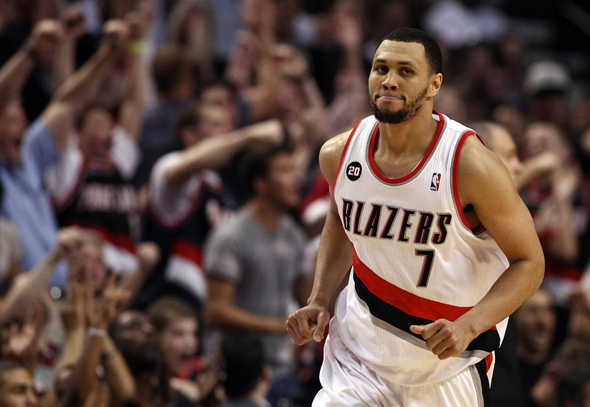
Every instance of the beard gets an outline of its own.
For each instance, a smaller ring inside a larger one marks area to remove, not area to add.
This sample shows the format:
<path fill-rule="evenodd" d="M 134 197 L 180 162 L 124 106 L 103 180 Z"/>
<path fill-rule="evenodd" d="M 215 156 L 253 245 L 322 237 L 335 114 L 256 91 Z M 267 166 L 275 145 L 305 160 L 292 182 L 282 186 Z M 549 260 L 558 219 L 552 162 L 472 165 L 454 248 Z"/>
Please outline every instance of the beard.
<path fill-rule="evenodd" d="M 373 100 L 369 94 L 369 99 L 370 105 L 374 115 L 379 122 L 390 124 L 399 124 L 417 115 L 421 111 L 428 89 L 428 85 L 424 90 L 411 101 L 402 108 L 396 111 L 386 111 L 377 107 L 376 103 Z"/>

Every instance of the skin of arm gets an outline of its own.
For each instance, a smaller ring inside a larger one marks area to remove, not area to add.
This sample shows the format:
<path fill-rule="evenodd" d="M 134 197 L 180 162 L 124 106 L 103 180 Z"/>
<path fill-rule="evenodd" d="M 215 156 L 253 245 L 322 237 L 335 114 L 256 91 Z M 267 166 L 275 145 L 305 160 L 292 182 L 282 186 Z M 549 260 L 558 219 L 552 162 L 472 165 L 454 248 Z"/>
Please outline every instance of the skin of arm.
<path fill-rule="evenodd" d="M 336 203 L 333 196 L 333 192 L 330 187 L 331 201 L 320 243 L 312 292 L 308 300 L 308 305 L 290 315 L 287 321 L 287 330 L 292 336 L 297 344 L 301 345 L 313 339 L 318 342 L 322 340 L 324 330 L 330 319 L 329 309 L 332 298 L 352 264 L 352 247 L 341 224 Z M 320 152 L 320 167 L 325 178 L 331 186 L 337 174 L 340 158 L 351 131 L 339 135 L 325 143 Z"/>
<path fill-rule="evenodd" d="M 120 109 L 120 116 L 119 123 L 132 140 L 137 142 L 141 132 L 140 132 L 144 117 L 146 94 L 147 89 L 149 88 L 147 67 L 143 55 L 143 48 L 145 48 L 145 40 L 151 20 L 150 15 L 150 9 L 143 8 L 131 14 L 128 18 L 130 29 L 130 37 L 131 47 L 128 58 L 129 67 L 129 71 L 127 75 L 127 83 L 124 91 L 123 98 Z"/>
<path fill-rule="evenodd" d="M 282 318 L 272 318 L 249 312 L 233 305 L 232 301 L 235 295 L 236 287 L 234 283 L 220 278 L 212 277 L 208 277 L 209 296 L 206 308 L 207 317 L 211 324 L 227 330 L 252 330 L 265 333 L 285 334 L 284 321 Z"/>
<path fill-rule="evenodd" d="M 474 137 L 469 137 L 464 145 L 459 164 L 459 186 L 461 203 L 464 207 L 471 204 L 477 217 L 493 238 L 506 256 L 510 265 L 504 272 L 481 301 L 470 310 L 453 322 L 443 319 L 438 320 L 428 325 L 412 326 L 411 330 L 424 338 L 429 349 L 442 360 L 463 352 L 472 340 L 511 314 L 538 289 L 543 279 L 544 267 L 544 256 L 529 212 L 514 188 L 510 175 L 495 154 L 488 150 Z M 490 174 L 494 174 L 494 178 L 490 181 Z"/>
<path fill-rule="evenodd" d="M 30 38 L 27 43 L 4 64 L 0 70 L 0 112 L 2 112 L 6 106 L 20 91 L 35 66 L 34 52 L 38 52 L 40 46 L 46 48 L 54 45 L 60 42 L 64 35 L 63 28 L 59 22 L 54 20 L 43 20 L 36 25 Z"/>
<path fill-rule="evenodd" d="M 255 87 L 248 89 L 244 96 L 249 106 L 251 114 L 251 121 L 256 122 L 274 116 L 277 112 L 281 84 L 280 77 L 276 72 L 276 65 L 273 60 L 271 52 L 272 46 L 275 42 L 275 17 L 276 11 L 272 3 L 265 0 L 260 5 L 259 16 L 260 20 L 258 32 L 258 37 L 260 45 L 260 57 L 256 69 L 257 83 Z"/>
<path fill-rule="evenodd" d="M 104 76 L 113 65 L 118 55 L 119 48 L 123 45 L 127 36 L 127 27 L 124 22 L 111 20 L 105 24 L 105 34 L 102 42 L 98 49 L 88 61 L 65 82 L 56 92 L 48 107 L 44 111 L 42 116 L 56 142 L 57 147 L 64 150 L 74 125 L 74 117 L 82 107 L 96 96 Z"/>
<path fill-rule="evenodd" d="M 123 357 L 119 351 L 109 354 L 114 345 L 110 337 L 106 335 L 106 331 L 111 323 L 120 313 L 130 297 L 130 293 L 125 289 L 117 285 L 116 281 L 117 275 L 112 273 L 105 287 L 103 296 L 97 305 L 92 296 L 88 302 L 89 306 L 87 311 L 90 316 L 89 326 L 96 331 L 104 331 L 105 335 L 90 334 L 88 338 L 81 356 L 74 371 L 71 394 L 84 401 L 97 386 L 96 368 L 101 362 L 105 370 L 105 378 L 111 390 L 113 405 L 119 405 L 124 401 L 135 397 L 136 388 L 135 382 Z M 106 351 L 106 360 L 101 360 Z"/>
<path fill-rule="evenodd" d="M 65 34 L 64 39 L 57 52 L 57 56 L 54 68 L 53 78 L 55 87 L 60 87 L 75 70 L 75 54 L 77 42 L 80 36 L 84 33 L 85 27 L 83 12 L 79 4 L 72 4 L 64 9 L 61 18 L 65 27 Z"/>
<path fill-rule="evenodd" d="M 224 135 L 209 137 L 203 140 L 183 151 L 181 159 L 175 164 L 170 166 L 165 173 L 166 182 L 172 184 L 177 184 L 185 182 L 194 174 L 204 169 L 218 169 L 227 164 L 234 155 L 243 148 L 259 141 L 263 141 L 279 143 L 284 137 L 282 128 L 278 120 L 274 119 L 251 125 Z"/>
<path fill-rule="evenodd" d="M 55 249 L 51 251 L 37 267 L 28 273 L 20 275 L 13 286 L 7 294 L 0 310 L 0 322 L 8 321 L 29 308 L 31 304 L 35 304 L 41 296 L 46 293 L 55 268 L 60 260 L 76 249 L 79 244 L 79 231 L 75 228 L 64 228 L 58 234 L 58 242 Z"/>

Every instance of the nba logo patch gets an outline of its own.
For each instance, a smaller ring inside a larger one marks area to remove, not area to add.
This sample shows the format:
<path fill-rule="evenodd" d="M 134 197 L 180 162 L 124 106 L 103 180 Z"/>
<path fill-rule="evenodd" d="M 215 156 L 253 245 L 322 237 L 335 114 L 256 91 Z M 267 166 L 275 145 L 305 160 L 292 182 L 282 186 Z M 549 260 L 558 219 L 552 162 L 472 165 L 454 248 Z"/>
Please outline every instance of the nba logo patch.
<path fill-rule="evenodd" d="M 437 191 L 439 190 L 441 175 L 440 173 L 433 173 L 430 189 L 432 191 Z"/>

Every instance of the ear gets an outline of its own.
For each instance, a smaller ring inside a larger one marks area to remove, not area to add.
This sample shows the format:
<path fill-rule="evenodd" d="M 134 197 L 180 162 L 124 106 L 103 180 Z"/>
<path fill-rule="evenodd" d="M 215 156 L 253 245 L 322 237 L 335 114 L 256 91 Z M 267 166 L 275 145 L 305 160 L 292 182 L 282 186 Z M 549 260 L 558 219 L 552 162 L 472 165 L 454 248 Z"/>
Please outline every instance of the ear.
<path fill-rule="evenodd" d="M 438 73 L 434 75 L 431 75 L 430 80 L 430 86 L 428 92 L 428 97 L 434 97 L 439 91 L 442 84 L 443 78 L 442 73 Z"/>

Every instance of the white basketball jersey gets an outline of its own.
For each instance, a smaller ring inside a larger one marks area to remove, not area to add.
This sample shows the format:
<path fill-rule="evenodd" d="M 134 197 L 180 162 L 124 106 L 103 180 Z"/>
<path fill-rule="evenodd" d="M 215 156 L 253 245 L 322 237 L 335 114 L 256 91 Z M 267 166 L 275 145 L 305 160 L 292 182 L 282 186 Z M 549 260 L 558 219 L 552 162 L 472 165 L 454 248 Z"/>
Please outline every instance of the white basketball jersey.
<path fill-rule="evenodd" d="M 485 230 L 472 231 L 459 202 L 457 176 L 460 151 L 465 140 L 473 131 L 435 111 L 433 117 L 439 121 L 438 129 L 425 155 L 413 171 L 401 178 L 389 179 L 380 172 L 373 159 L 375 143 L 379 133 L 379 124 L 373 115 L 360 121 L 352 132 L 343 153 L 333 188 L 343 227 L 354 248 L 353 270 L 347 289 L 340 295 L 331 327 L 335 326 L 344 342 L 355 355 L 383 378 L 394 383 L 411 386 L 445 380 L 484 358 L 491 365 L 491 352 L 499 346 L 504 336 L 507 319 L 475 339 L 463 354 L 442 361 L 426 348 L 424 339 L 410 331 L 410 325 L 423 325 L 442 318 L 454 321 L 481 300 L 508 265 L 505 256 Z"/>

